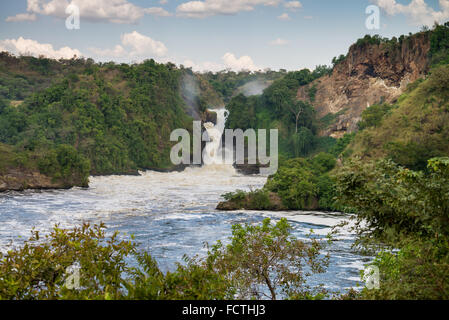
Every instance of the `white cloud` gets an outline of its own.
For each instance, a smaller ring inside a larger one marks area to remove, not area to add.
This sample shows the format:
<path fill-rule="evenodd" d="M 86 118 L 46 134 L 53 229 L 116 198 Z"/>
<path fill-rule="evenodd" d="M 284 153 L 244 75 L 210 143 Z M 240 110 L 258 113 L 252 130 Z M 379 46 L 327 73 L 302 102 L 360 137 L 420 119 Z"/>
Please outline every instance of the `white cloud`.
<path fill-rule="evenodd" d="M 158 2 L 162 5 L 169 3 L 168 2 L 168 0 L 161 0 Z"/>
<path fill-rule="evenodd" d="M 289 20 L 291 19 L 289 15 L 286 13 L 284 13 L 276 18 L 280 19 L 278 20 L 285 20 L 283 21 Z"/>
<path fill-rule="evenodd" d="M 137 32 L 138 31 L 132 31 L 134 32 L 122 35 L 121 39 L 123 45 L 132 48 L 132 50 L 130 53 L 131 56 L 141 56 L 145 55 L 150 54 L 160 57 L 164 56 L 168 51 L 166 47 L 162 42 L 154 40 Z"/>
<path fill-rule="evenodd" d="M 115 58 L 124 57 L 128 56 L 128 53 L 123 46 L 119 45 L 116 45 L 115 47 L 111 49 L 107 49 L 91 48 L 89 50 L 99 57 L 110 58 Z"/>
<path fill-rule="evenodd" d="M 166 47 L 162 42 L 154 40 L 151 38 L 141 34 L 134 30 L 133 32 L 121 35 L 121 44 L 116 45 L 113 49 L 105 49 L 91 48 L 90 51 L 104 59 L 105 58 L 110 58 L 133 59 L 142 60 L 154 57 L 162 57 L 166 55 L 168 51 Z"/>
<path fill-rule="evenodd" d="M 15 22 L 30 21 L 34 21 L 38 18 L 37 17 L 35 14 L 23 13 L 22 14 L 18 14 L 15 16 L 13 16 L 7 17 L 5 21 L 8 22 Z"/>
<path fill-rule="evenodd" d="M 28 15 L 30 17 L 36 14 L 51 16 L 63 19 L 67 18 L 66 9 L 70 3 L 79 7 L 81 19 L 93 22 L 127 23 L 132 24 L 136 23 L 146 14 L 158 16 L 168 16 L 171 14 L 164 9 L 158 7 L 142 8 L 131 3 L 126 0 L 41 0 L 27 0 L 27 13 L 16 15 Z"/>
<path fill-rule="evenodd" d="M 275 40 L 270 42 L 270 45 L 277 46 L 283 46 L 288 44 L 288 41 L 284 39 L 278 38 Z"/>
<path fill-rule="evenodd" d="M 241 70 L 250 71 L 255 71 L 263 69 L 258 67 L 254 63 L 251 57 L 247 56 L 243 56 L 238 59 L 233 53 L 226 53 L 222 58 L 223 63 L 218 63 L 207 61 L 208 62 L 196 63 L 191 60 L 185 60 L 182 64 L 186 67 L 191 68 L 195 71 L 205 72 L 208 71 L 216 72 L 224 70 L 243 71 Z"/>
<path fill-rule="evenodd" d="M 260 5 L 269 6 L 276 6 L 282 2 L 282 0 L 205 0 L 203 1 L 192 1 L 186 2 L 178 6 L 176 10 L 178 15 L 193 18 L 202 18 L 217 15 L 233 15 L 243 11 L 250 11 L 254 10 L 256 6 Z"/>
<path fill-rule="evenodd" d="M 230 53 L 226 53 L 222 58 L 226 67 L 236 71 L 246 70 L 251 71 L 256 71 L 262 69 L 255 65 L 251 57 L 247 56 L 243 56 L 239 58 L 237 58 L 234 54 Z"/>
<path fill-rule="evenodd" d="M 412 0 L 408 5 L 404 5 L 399 3 L 395 0 L 370 0 L 375 4 L 379 6 L 382 9 L 389 15 L 393 16 L 399 14 L 403 14 L 410 18 L 413 24 L 418 25 L 425 25 L 430 26 L 434 24 L 434 22 L 445 22 L 449 17 L 449 0 L 439 0 L 440 11 L 436 11 L 431 7 L 423 0 Z"/>
<path fill-rule="evenodd" d="M 15 54 L 24 55 L 29 55 L 37 57 L 42 56 L 55 59 L 61 59 L 59 58 L 70 59 L 75 56 L 80 57 L 83 56 L 79 50 L 68 47 L 63 47 L 57 50 L 53 48 L 52 44 L 42 44 L 34 40 L 28 39 L 24 39 L 22 36 L 17 39 L 6 39 L 0 41 L 0 51 L 8 51 Z"/>
<path fill-rule="evenodd" d="M 291 1 L 284 3 L 284 7 L 285 7 L 293 11 L 295 11 L 301 8 L 302 8 L 302 3 L 299 1 Z"/>
<path fill-rule="evenodd" d="M 192 70 L 200 72 L 208 72 L 206 71 L 218 72 L 226 69 L 226 67 L 222 64 L 207 61 L 207 62 L 198 63 L 198 64 L 194 62 L 191 60 L 185 60 L 183 64 L 184 66 L 188 68 L 192 68 Z"/>

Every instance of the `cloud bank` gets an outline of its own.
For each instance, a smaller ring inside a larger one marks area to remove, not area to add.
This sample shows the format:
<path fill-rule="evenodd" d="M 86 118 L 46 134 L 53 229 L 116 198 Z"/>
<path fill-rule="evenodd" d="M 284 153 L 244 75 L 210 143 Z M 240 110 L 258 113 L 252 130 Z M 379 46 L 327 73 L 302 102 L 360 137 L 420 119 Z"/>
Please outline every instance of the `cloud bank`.
<path fill-rule="evenodd" d="M 431 26 L 436 22 L 442 23 L 449 19 L 449 0 L 439 0 L 439 5 L 440 9 L 438 12 L 431 7 L 423 0 L 412 0 L 408 5 L 404 5 L 399 3 L 395 0 L 370 0 L 375 4 L 385 11 L 388 15 L 393 16 L 400 14 L 402 14 L 406 16 L 410 19 L 412 23 L 418 26 L 422 25 Z"/>
<path fill-rule="evenodd" d="M 143 60 L 151 58 L 159 58 L 163 57 L 167 54 L 168 50 L 164 43 L 153 39 L 147 36 L 143 35 L 136 31 L 135 31 L 121 35 L 121 44 L 117 44 L 113 49 L 104 49 L 92 48 L 89 50 L 98 56 L 106 58 L 119 58 L 122 60 Z"/>
<path fill-rule="evenodd" d="M 63 58 L 64 59 L 70 59 L 75 56 L 79 57 L 83 56 L 79 50 L 68 47 L 63 47 L 59 49 L 54 49 L 51 44 L 42 44 L 34 40 L 28 39 L 24 39 L 22 36 L 17 39 L 8 39 L 0 41 L 0 51 L 8 51 L 15 54 L 22 55 L 28 55 L 36 57 L 43 56 L 50 58 L 57 59 Z"/>
<path fill-rule="evenodd" d="M 170 16 L 171 14 L 163 8 L 158 7 L 142 8 L 131 3 L 126 0 L 40 0 L 27 0 L 27 13 L 19 14 L 13 17 L 8 17 L 5 21 L 23 21 L 27 19 L 35 18 L 36 14 L 55 17 L 63 19 L 67 18 L 66 9 L 71 3 L 79 7 L 81 19 L 93 22 L 106 22 L 124 24 L 135 24 L 146 14 L 157 16 Z"/>
<path fill-rule="evenodd" d="M 184 66 L 192 68 L 194 71 L 198 71 L 202 72 L 209 71 L 216 72 L 224 70 L 243 71 L 257 71 L 263 69 L 256 65 L 251 57 L 245 55 L 238 58 L 232 53 L 227 52 L 222 58 L 222 63 L 206 62 L 201 63 L 197 64 L 191 60 L 184 61 Z"/>
<path fill-rule="evenodd" d="M 278 6 L 283 0 L 205 0 L 203 1 L 190 1 L 182 4 L 177 7 L 176 11 L 178 15 L 193 18 L 203 18 L 218 15 L 233 15 L 242 12 L 254 10 L 256 6 Z"/>

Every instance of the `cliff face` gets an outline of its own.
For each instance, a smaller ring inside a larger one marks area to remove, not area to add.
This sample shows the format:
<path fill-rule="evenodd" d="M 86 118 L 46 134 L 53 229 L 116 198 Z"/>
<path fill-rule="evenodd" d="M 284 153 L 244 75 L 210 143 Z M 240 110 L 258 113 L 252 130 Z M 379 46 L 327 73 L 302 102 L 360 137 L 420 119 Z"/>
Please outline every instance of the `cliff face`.
<path fill-rule="evenodd" d="M 52 161 L 50 157 L 44 157 L 39 153 L 17 150 L 12 146 L 0 143 L 0 192 L 4 192 L 9 190 L 18 191 L 29 189 L 67 189 L 75 186 L 84 187 L 88 187 L 88 177 L 89 167 L 83 166 L 74 156 L 64 152 L 68 148 L 64 148 L 56 151 L 55 157 L 63 159 L 65 166 L 61 168 L 61 163 Z"/>
<path fill-rule="evenodd" d="M 356 44 L 351 47 L 345 60 L 334 67 L 333 74 L 321 78 L 306 86 L 299 89 L 297 98 L 301 100 L 309 100 L 309 90 L 315 86 L 316 90 L 315 98 L 312 103 L 320 118 L 330 113 L 336 115 L 336 120 L 328 127 L 322 130 L 321 134 L 338 138 L 342 137 L 345 133 L 355 131 L 360 120 L 361 114 L 366 108 L 374 104 L 383 102 L 392 103 L 403 93 L 408 84 L 424 76 L 428 70 L 428 55 L 430 48 L 430 42 L 428 33 L 420 33 L 394 43 L 366 44 Z"/>
<path fill-rule="evenodd" d="M 81 181 L 64 181 L 58 180 L 56 181 L 52 178 L 35 171 L 22 171 L 13 169 L 4 174 L 0 174 L 0 192 L 3 192 L 11 190 L 14 191 L 21 191 L 29 189 L 68 189 L 74 186 L 87 187 L 87 185 Z"/>

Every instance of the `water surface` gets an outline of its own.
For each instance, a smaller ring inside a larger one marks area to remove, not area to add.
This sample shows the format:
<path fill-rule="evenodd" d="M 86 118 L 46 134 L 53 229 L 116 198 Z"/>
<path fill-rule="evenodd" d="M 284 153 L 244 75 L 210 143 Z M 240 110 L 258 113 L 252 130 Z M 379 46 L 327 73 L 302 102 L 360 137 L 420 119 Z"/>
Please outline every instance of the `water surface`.
<path fill-rule="evenodd" d="M 56 223 L 67 229 L 85 222 L 96 223 L 104 222 L 111 233 L 116 230 L 120 231 L 123 238 L 133 234 L 140 247 L 150 251 L 164 271 L 174 269 L 176 262 L 181 262 L 184 254 L 191 256 L 205 253 L 204 242 L 212 244 L 217 240 L 223 240 L 230 236 L 232 225 L 238 223 L 260 223 L 266 216 L 277 220 L 285 216 L 293 226 L 295 235 L 300 238 L 305 238 L 312 228 L 317 235 L 326 235 L 332 227 L 346 220 L 347 215 L 336 213 L 298 212 L 265 212 L 251 211 L 223 212 L 214 210 L 222 194 L 240 189 L 247 190 L 261 188 L 267 179 L 259 176 L 245 176 L 237 174 L 232 167 L 212 165 L 201 168 L 189 168 L 179 173 L 144 172 L 141 176 L 117 176 L 91 177 L 89 189 L 75 188 L 68 190 L 12 192 L 0 194 L 0 247 L 2 252 L 12 245 L 17 245 L 30 236 L 30 230 L 34 227 L 42 232 L 48 232 Z M 352 252 L 350 248 L 354 238 L 349 232 L 343 232 L 329 249 L 331 256 L 331 262 L 327 273 L 315 276 L 313 282 L 324 283 L 328 288 L 341 289 L 355 286 L 359 281 L 359 271 L 368 260 Z"/>

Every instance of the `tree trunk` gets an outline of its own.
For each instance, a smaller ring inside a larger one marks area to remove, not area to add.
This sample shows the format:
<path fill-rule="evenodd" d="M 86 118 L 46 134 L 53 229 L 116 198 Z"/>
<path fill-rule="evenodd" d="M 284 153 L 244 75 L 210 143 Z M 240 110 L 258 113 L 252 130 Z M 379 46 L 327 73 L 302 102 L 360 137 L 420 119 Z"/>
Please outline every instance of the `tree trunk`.
<path fill-rule="evenodd" d="M 276 300 L 277 296 L 276 298 L 276 293 L 268 276 L 264 273 L 263 274 L 264 278 L 267 285 L 270 291 L 272 298 L 272 300 Z"/>

